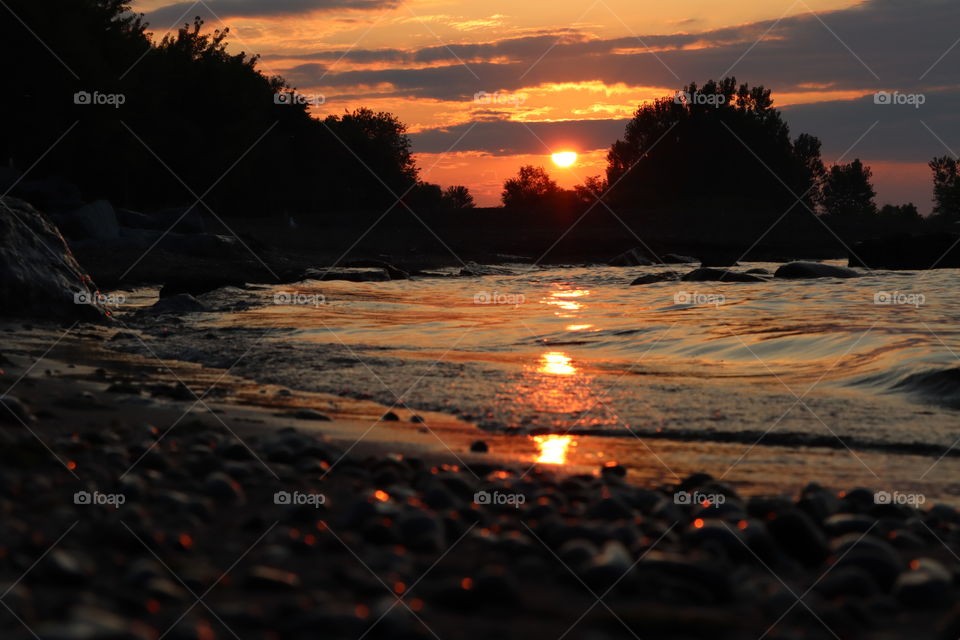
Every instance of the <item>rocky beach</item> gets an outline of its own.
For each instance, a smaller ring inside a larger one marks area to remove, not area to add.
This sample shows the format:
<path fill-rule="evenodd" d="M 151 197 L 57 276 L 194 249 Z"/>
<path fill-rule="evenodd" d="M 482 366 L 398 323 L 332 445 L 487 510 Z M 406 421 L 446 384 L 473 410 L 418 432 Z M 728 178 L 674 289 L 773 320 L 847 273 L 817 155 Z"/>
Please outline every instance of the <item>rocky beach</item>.
<path fill-rule="evenodd" d="M 32 300 L 52 310 L 56 296 L 87 295 L 120 305 L 61 302 L 68 322 L 7 322 L 2 330 L 2 429 L 0 600 L 8 614 L 0 623 L 4 637 L 70 640 L 261 638 L 713 638 L 900 638 L 910 635 L 949 640 L 959 634 L 960 516 L 954 506 L 873 486 L 838 486 L 825 476 L 793 493 L 765 490 L 762 479 L 740 487 L 686 465 L 672 478 L 655 464 L 618 460 L 616 449 L 563 463 L 528 451 L 530 436 L 478 427 L 471 419 L 343 388 L 336 394 L 259 380 L 247 368 L 237 372 L 226 325 L 199 334 L 195 318 L 243 311 L 273 290 L 250 284 L 196 297 L 153 289 L 98 292 L 76 266 Z M 202 341 L 220 343 L 222 365 L 197 363 L 208 359 L 179 344 L 184 331 Z M 849 270 L 824 265 L 798 265 L 787 273 L 843 279 Z M 25 255 L 34 263 L 71 262 L 61 239 L 59 257 L 35 247 Z M 502 277 L 508 269 L 476 265 L 466 278 Z M 679 442 L 650 441 L 654 458 L 668 458 Z M 723 278 L 725 271 L 701 268 L 684 280 Z M 379 268 L 365 265 L 351 272 L 364 281 Z M 49 249 L 58 240 L 36 217 Z"/>

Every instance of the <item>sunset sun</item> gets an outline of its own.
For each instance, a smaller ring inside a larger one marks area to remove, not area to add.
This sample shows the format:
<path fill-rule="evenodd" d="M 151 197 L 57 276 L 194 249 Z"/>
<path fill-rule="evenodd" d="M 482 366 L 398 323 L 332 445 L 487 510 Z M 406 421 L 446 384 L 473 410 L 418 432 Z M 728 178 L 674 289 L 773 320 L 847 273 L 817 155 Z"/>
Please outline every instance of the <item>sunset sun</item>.
<path fill-rule="evenodd" d="M 571 167 L 576 161 L 578 156 L 576 152 L 570 151 L 556 152 L 552 155 L 552 159 L 555 164 L 561 167 Z"/>

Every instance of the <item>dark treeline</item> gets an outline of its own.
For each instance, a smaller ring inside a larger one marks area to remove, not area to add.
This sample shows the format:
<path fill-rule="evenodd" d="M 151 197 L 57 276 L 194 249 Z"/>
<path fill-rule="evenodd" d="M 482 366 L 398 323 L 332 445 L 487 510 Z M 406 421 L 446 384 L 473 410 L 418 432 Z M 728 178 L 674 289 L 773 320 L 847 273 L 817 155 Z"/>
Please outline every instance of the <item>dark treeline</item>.
<path fill-rule="evenodd" d="M 321 119 L 310 116 L 310 97 L 297 94 L 282 78 L 266 76 L 259 68 L 257 56 L 226 52 L 227 31 L 210 30 L 197 21 L 158 41 L 124 0 L 8 0 L 0 26 L 0 53 L 8 63 L 0 132 L 1 164 L 29 173 L 27 181 L 52 176 L 79 187 L 83 201 L 104 198 L 121 207 L 148 211 L 193 203 L 198 195 L 219 215 L 257 217 L 283 213 L 382 212 L 402 195 L 406 205 L 429 217 L 430 224 L 472 224 L 469 218 L 446 219 L 451 211 L 474 208 L 473 198 L 465 187 L 443 188 L 420 180 L 405 125 L 391 114 L 361 109 Z M 597 238 L 615 233 L 630 239 L 624 223 L 637 234 L 696 237 L 727 244 L 750 243 L 777 222 L 768 239 L 787 243 L 832 243 L 834 233 L 850 240 L 891 233 L 956 228 L 960 215 L 960 178 L 957 161 L 947 157 L 932 159 L 934 214 L 925 220 L 912 203 L 878 206 L 869 168 L 858 160 L 827 167 L 821 157 L 821 141 L 807 134 L 792 135 L 768 90 L 727 79 L 695 86 L 639 107 L 621 139 L 611 144 L 605 175 L 591 177 L 572 190 L 561 189 L 541 167 L 524 167 L 503 186 L 504 216 L 485 215 L 549 235 L 563 231 L 589 208 L 595 209 L 582 222 Z M 418 225 L 398 205 L 392 226 Z"/>
<path fill-rule="evenodd" d="M 53 176 L 79 186 L 84 199 L 106 198 L 118 205 L 147 209 L 194 202 L 188 188 L 203 199 L 214 208 L 231 214 L 385 208 L 408 190 L 407 199 L 469 207 L 469 193 L 419 183 L 404 124 L 390 114 L 361 109 L 320 120 L 309 115 L 308 100 L 290 91 L 283 78 L 266 76 L 257 69 L 258 57 L 226 52 L 227 31 L 205 30 L 199 21 L 182 27 L 177 34 L 155 41 L 141 17 L 131 12 L 125 0 L 10 0 L 0 24 L 0 54 L 6 62 L 0 155 L 4 164 L 23 171 L 39 161 L 28 177 Z"/>
<path fill-rule="evenodd" d="M 737 83 L 735 78 L 711 81 L 700 87 L 693 83 L 677 93 L 640 106 L 628 124 L 623 138 L 613 143 L 608 153 L 606 176 L 593 176 L 571 190 L 562 190 L 542 167 L 526 166 L 505 182 L 502 199 L 507 208 L 545 212 L 567 211 L 574 216 L 592 207 L 602 219 L 611 210 L 632 227 L 656 233 L 681 232 L 716 238 L 752 240 L 776 222 L 775 234 L 783 238 L 839 236 L 850 241 L 883 234 L 955 229 L 960 221 L 960 180 L 957 161 L 948 157 L 932 159 L 934 214 L 925 220 L 913 203 L 878 206 L 870 168 L 857 159 L 827 167 L 821 156 L 821 141 L 805 132 L 793 138 L 768 89 Z"/>

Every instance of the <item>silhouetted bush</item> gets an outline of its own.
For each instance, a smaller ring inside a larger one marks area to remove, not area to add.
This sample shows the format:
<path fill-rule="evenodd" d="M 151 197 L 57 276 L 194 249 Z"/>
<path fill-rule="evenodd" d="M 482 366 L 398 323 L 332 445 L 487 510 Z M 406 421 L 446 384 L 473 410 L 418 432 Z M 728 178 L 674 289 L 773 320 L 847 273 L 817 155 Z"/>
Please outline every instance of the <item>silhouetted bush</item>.
<path fill-rule="evenodd" d="M 206 34 L 199 19 L 154 44 L 142 19 L 131 12 L 125 0 L 8 0 L 9 10 L 0 22 L 0 55 L 8 61 L 0 153 L 4 162 L 24 170 L 39 162 L 29 177 L 56 175 L 80 185 L 85 199 L 106 198 L 121 206 L 147 209 L 192 202 L 199 197 L 220 214 L 372 208 L 385 208 L 418 180 L 405 127 L 393 115 L 362 109 L 321 120 L 311 117 L 308 103 L 278 77 L 267 77 L 257 69 L 258 57 L 226 52 L 227 29 Z M 103 105 L 103 96 L 123 96 Z"/>

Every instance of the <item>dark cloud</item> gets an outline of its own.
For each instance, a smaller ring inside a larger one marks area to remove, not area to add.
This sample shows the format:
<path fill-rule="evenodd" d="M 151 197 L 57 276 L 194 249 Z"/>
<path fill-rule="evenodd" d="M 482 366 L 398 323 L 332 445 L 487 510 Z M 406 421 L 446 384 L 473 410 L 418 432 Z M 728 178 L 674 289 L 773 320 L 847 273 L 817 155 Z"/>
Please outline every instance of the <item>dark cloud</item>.
<path fill-rule="evenodd" d="M 847 162 L 855 157 L 899 163 L 926 162 L 936 155 L 950 154 L 947 147 L 960 153 L 960 90 L 953 89 L 923 93 L 924 103 L 917 108 L 911 105 L 877 104 L 872 96 L 856 100 L 823 102 L 786 108 L 783 112 L 794 137 L 803 131 L 818 136 L 824 143 L 824 157 L 831 162 L 846 154 Z M 546 153 L 543 142 L 549 145 L 561 140 L 585 151 L 606 148 L 623 135 L 627 120 L 588 120 L 522 123 L 508 120 L 503 112 L 490 112 L 476 122 L 452 127 L 428 129 L 412 136 L 417 153 L 438 153 L 448 150 L 465 132 L 470 131 L 455 147 L 460 151 L 477 151 L 500 155 Z M 738 143 L 731 138 L 731 149 L 736 152 Z M 499 115 L 501 119 L 489 120 L 490 115 Z"/>
<path fill-rule="evenodd" d="M 158 29 L 172 28 L 183 22 L 188 22 L 197 16 L 212 22 L 232 17 L 294 15 L 317 11 L 370 10 L 392 8 L 399 5 L 399 0 L 207 0 L 203 3 L 188 0 L 164 6 L 145 15 L 152 28 Z"/>
<path fill-rule="evenodd" d="M 497 155 L 532 154 L 544 154 L 561 145 L 570 145 L 583 150 L 589 150 L 608 147 L 615 140 L 623 135 L 627 120 L 588 120 L 553 122 L 531 122 L 525 123 L 503 120 L 491 120 L 442 128 L 428 129 L 412 136 L 415 150 L 419 153 L 441 153 L 451 149 L 455 151 L 479 151 Z"/>
<path fill-rule="evenodd" d="M 780 90 L 797 90 L 811 85 L 865 89 L 898 88 L 902 90 L 957 84 L 955 68 L 960 55 L 960 46 L 935 64 L 957 39 L 956 25 L 960 23 L 960 3 L 955 0 L 870 0 L 850 9 L 814 15 L 807 13 L 776 22 L 768 21 L 694 34 L 596 39 L 568 33 L 558 37 L 540 36 L 507 39 L 492 43 L 433 46 L 408 53 L 389 48 L 379 59 L 376 51 L 349 52 L 361 62 L 399 63 L 386 69 L 330 72 L 321 81 L 327 87 L 388 83 L 396 87 L 396 96 L 465 100 L 478 91 L 513 90 L 542 83 L 600 80 L 609 84 L 621 82 L 637 86 L 676 86 L 691 81 L 731 75 Z M 321 82 L 314 69 L 305 64 L 287 72 L 296 83 L 305 86 Z M 422 69 L 403 68 L 408 62 L 449 63 Z M 644 51 L 641 41 L 657 52 Z M 763 41 L 750 48 L 769 29 Z M 333 52 L 316 54 L 322 60 Z M 506 58 L 508 63 L 488 62 Z M 697 42 L 696 48 L 683 48 Z"/>

